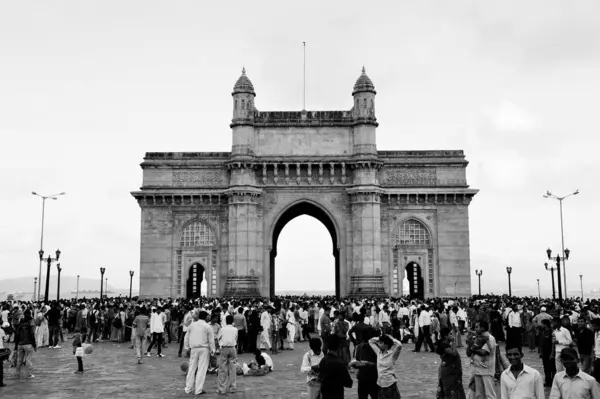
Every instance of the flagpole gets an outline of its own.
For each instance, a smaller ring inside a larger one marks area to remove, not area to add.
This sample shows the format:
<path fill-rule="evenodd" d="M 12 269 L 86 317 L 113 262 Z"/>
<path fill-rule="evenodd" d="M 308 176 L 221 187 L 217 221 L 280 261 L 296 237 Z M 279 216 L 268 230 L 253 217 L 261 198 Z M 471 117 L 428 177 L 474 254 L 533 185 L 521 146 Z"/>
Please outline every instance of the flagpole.
<path fill-rule="evenodd" d="M 306 96 L 306 45 L 304 41 L 303 44 L 304 61 L 303 76 L 303 110 L 306 110 L 305 104 Z"/>

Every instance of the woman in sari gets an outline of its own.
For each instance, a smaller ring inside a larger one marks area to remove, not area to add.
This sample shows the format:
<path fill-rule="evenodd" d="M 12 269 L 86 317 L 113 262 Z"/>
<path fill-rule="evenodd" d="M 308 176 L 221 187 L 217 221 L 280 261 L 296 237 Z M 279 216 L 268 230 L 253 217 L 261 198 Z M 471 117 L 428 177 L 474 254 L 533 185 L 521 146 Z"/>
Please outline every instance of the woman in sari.
<path fill-rule="evenodd" d="M 36 331 L 35 336 L 36 340 L 36 344 L 38 348 L 47 347 L 49 346 L 49 332 L 48 323 L 45 315 L 47 311 L 45 305 L 40 305 L 40 309 L 36 309 L 35 319 Z"/>
<path fill-rule="evenodd" d="M 436 346 L 436 352 L 440 355 L 441 361 L 438 373 L 438 386 L 436 399 L 466 399 L 465 391 L 463 387 L 462 380 L 463 375 L 462 370 L 462 365 L 460 355 L 456 348 L 456 341 L 449 328 L 443 328 L 441 331 L 441 336 Z"/>

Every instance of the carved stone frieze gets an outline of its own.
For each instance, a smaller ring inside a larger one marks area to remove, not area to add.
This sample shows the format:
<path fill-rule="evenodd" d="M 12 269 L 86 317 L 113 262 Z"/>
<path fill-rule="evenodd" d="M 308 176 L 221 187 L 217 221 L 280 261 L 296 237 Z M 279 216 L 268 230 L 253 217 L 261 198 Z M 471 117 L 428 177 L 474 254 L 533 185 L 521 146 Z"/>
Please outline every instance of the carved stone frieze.
<path fill-rule="evenodd" d="M 383 184 L 387 185 L 406 186 L 435 186 L 437 178 L 436 169 L 432 168 L 389 168 L 385 170 L 385 178 Z"/>
<path fill-rule="evenodd" d="M 172 180 L 174 184 L 181 183 L 197 183 L 200 185 L 221 185 L 226 184 L 226 173 L 221 170 L 217 170 L 213 171 L 174 171 L 172 174 Z"/>

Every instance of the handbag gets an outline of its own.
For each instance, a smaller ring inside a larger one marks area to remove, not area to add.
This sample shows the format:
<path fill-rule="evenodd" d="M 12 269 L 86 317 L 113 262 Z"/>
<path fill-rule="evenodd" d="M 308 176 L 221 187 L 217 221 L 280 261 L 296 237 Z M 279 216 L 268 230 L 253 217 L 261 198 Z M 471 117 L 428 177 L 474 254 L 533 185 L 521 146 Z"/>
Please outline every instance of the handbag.
<path fill-rule="evenodd" d="M 7 348 L 2 348 L 4 349 L 0 349 L 0 363 L 9 359 L 11 354 L 11 350 Z"/>

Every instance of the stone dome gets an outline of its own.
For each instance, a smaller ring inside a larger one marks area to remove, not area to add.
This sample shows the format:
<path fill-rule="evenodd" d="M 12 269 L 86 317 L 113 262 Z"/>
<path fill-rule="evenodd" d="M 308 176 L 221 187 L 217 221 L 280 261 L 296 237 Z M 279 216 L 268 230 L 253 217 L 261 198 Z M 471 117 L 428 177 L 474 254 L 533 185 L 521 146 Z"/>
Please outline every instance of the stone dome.
<path fill-rule="evenodd" d="M 234 86 L 232 96 L 233 94 L 242 93 L 249 93 L 253 95 L 256 95 L 253 85 L 249 78 L 246 76 L 246 72 L 244 67 L 242 70 L 242 74 L 236 82 Z"/>
<path fill-rule="evenodd" d="M 372 93 L 376 94 L 376 92 L 373 84 L 371 80 L 367 75 L 364 66 L 362 69 L 362 73 L 355 83 L 352 94 L 353 95 L 360 92 L 372 92 Z"/>

